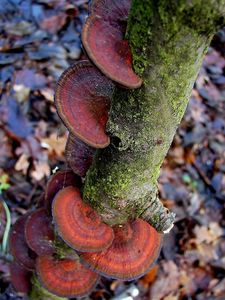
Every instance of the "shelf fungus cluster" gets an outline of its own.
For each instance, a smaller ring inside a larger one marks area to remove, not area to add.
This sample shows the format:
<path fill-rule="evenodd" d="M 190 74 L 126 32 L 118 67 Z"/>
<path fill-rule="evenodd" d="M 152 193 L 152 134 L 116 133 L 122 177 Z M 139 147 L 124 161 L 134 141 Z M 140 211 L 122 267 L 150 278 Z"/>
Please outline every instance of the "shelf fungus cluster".
<path fill-rule="evenodd" d="M 101 217 L 88 204 L 84 203 L 81 197 L 78 181 L 73 179 L 71 171 L 59 171 L 48 181 L 45 197 L 46 202 L 42 201 L 42 206 L 20 217 L 13 226 L 10 235 L 10 251 L 14 258 L 11 268 L 11 278 L 14 288 L 21 293 L 26 293 L 30 292 L 32 273 L 37 275 L 41 285 L 51 293 L 60 297 L 81 297 L 91 292 L 98 282 L 101 276 L 123 280 L 133 280 L 140 277 L 150 269 L 158 257 L 161 248 L 162 236 L 146 222 L 140 219 L 129 221 L 125 224 L 111 227 L 101 221 Z M 59 178 L 62 178 L 60 189 L 57 183 Z M 46 209 L 51 202 L 51 211 Z"/>
<path fill-rule="evenodd" d="M 19 218 L 13 226 L 10 237 L 10 249 L 14 259 L 11 269 L 12 283 L 16 290 L 23 293 L 29 293 L 31 276 L 37 276 L 41 285 L 51 293 L 59 297 L 81 297 L 91 292 L 101 276 L 123 280 L 133 280 L 139 278 L 151 268 L 160 253 L 162 235 L 142 219 L 128 220 L 126 224 L 119 224 L 112 227 L 102 222 L 101 217 L 86 203 L 82 199 L 82 183 L 86 174 L 92 163 L 96 150 L 107 147 L 111 141 L 106 132 L 106 125 L 109 115 L 111 102 L 116 84 L 130 89 L 140 87 L 142 81 L 134 72 L 132 68 L 132 57 L 128 42 L 124 38 L 131 0 L 93 0 L 90 14 L 84 26 L 82 34 L 82 41 L 85 49 L 90 59 L 77 62 L 65 71 L 60 78 L 55 92 L 55 103 L 59 116 L 69 132 L 65 153 L 66 161 L 69 169 L 55 173 L 48 181 L 45 193 L 38 205 L 37 209 Z"/>
<path fill-rule="evenodd" d="M 82 297 L 89 293 L 95 286 L 99 279 L 99 275 L 82 264 L 78 255 L 68 247 L 62 245 L 63 243 L 57 235 L 57 229 L 58 225 L 54 223 L 51 212 L 51 208 L 63 191 L 72 190 L 78 191 L 81 184 L 80 178 L 71 171 L 58 171 L 51 177 L 48 182 L 45 194 L 37 209 L 20 217 L 13 226 L 10 235 L 9 246 L 10 244 L 10 251 L 14 258 L 14 262 L 11 265 L 11 278 L 12 284 L 17 291 L 21 293 L 30 293 L 32 276 L 37 275 L 40 283 L 44 287 L 51 293 L 61 297 Z M 89 211 L 90 217 L 86 217 L 87 222 L 90 222 L 89 226 L 91 227 L 92 215 Z M 81 228 L 84 226 L 82 219 L 77 221 Z M 67 219 L 67 215 L 62 211 L 61 216 Z M 80 217 L 79 212 L 77 212 L 78 220 Z M 110 232 L 113 230 L 109 227 Z"/>

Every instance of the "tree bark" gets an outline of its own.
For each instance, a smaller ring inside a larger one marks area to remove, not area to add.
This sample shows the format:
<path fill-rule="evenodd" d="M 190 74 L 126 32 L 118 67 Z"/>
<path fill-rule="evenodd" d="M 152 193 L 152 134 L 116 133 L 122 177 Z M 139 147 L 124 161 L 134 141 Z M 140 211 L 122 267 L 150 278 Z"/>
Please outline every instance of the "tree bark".
<path fill-rule="evenodd" d="M 185 112 L 192 89 L 203 59 L 212 37 L 216 30 L 224 24 L 225 0 L 170 0 L 144 0 L 133 0 L 128 25 L 127 35 L 132 49 L 134 69 L 143 78 L 143 86 L 139 89 L 130 91 L 120 88 L 116 90 L 113 100 L 107 130 L 111 137 L 111 144 L 106 149 L 98 151 L 93 164 L 86 177 L 83 193 L 84 199 L 89 202 L 101 215 L 104 221 L 109 224 L 117 224 L 124 223 L 129 218 L 141 217 L 149 222 L 160 232 L 164 232 L 170 228 L 174 220 L 174 214 L 169 212 L 159 201 L 157 193 L 157 180 L 160 172 L 160 168 L 170 146 L 177 128 Z"/>

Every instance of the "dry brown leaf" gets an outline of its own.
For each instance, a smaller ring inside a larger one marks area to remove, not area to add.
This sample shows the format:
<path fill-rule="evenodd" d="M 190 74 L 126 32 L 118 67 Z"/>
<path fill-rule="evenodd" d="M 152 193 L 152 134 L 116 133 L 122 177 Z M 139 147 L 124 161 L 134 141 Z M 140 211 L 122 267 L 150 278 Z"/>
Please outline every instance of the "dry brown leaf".
<path fill-rule="evenodd" d="M 139 280 L 143 285 L 147 285 L 147 286 L 151 284 L 153 282 L 154 282 L 155 279 L 158 271 L 158 265 L 155 265 L 146 275 Z"/>
<path fill-rule="evenodd" d="M 163 298 L 163 300 L 178 300 L 179 299 L 179 295 L 177 294 L 174 295 L 174 293 L 170 293 L 169 295 Z"/>
<path fill-rule="evenodd" d="M 13 88 L 15 92 L 15 98 L 16 98 L 19 103 L 20 101 L 20 103 L 28 100 L 30 93 L 30 88 L 25 86 L 22 84 L 17 84 L 19 85 L 14 85 Z"/>
<path fill-rule="evenodd" d="M 22 172 L 25 176 L 27 173 L 28 168 L 30 164 L 28 160 L 29 160 L 29 156 L 28 155 L 24 153 L 25 154 L 21 154 L 15 165 L 15 170 L 18 171 L 22 171 Z"/>
<path fill-rule="evenodd" d="M 179 146 L 176 146 L 171 152 L 173 159 L 177 164 L 181 164 L 181 166 L 184 162 L 184 158 L 183 160 L 184 155 L 184 151 L 183 147 Z"/>
<path fill-rule="evenodd" d="M 64 135 L 60 137 L 55 133 L 53 133 L 47 138 L 42 138 L 41 141 L 41 145 L 42 147 L 47 149 L 49 154 L 49 155 L 53 155 L 55 153 L 57 156 L 62 157 L 64 154 L 65 147 L 67 139 L 67 134 Z"/>
<path fill-rule="evenodd" d="M 213 222 L 211 222 L 208 227 L 204 226 L 200 226 L 196 225 L 194 229 L 194 232 L 196 236 L 196 240 L 197 244 L 204 243 L 209 243 L 207 244 L 214 243 L 215 243 L 217 239 L 221 236 L 222 236 L 223 232 L 219 225 L 217 223 Z"/>
<path fill-rule="evenodd" d="M 175 291 L 179 288 L 179 283 L 180 273 L 176 264 L 172 261 L 166 261 L 164 262 L 163 263 L 163 272 L 158 279 L 154 282 L 150 291 L 150 299 L 158 300 L 163 299 L 163 297 L 167 296 Z"/>
<path fill-rule="evenodd" d="M 223 296 L 225 297 L 225 278 L 219 282 L 215 287 L 213 290 L 213 294 L 218 297 L 219 295 L 220 297 Z"/>
<path fill-rule="evenodd" d="M 46 88 L 41 89 L 40 92 L 45 98 L 47 100 L 51 102 L 54 102 L 54 90 L 50 88 L 44 87 Z"/>
<path fill-rule="evenodd" d="M 46 176 L 47 177 L 49 177 L 51 172 L 49 164 L 45 161 L 34 161 L 34 169 L 35 170 L 31 171 L 31 176 L 37 181 L 41 180 L 42 179 Z"/>

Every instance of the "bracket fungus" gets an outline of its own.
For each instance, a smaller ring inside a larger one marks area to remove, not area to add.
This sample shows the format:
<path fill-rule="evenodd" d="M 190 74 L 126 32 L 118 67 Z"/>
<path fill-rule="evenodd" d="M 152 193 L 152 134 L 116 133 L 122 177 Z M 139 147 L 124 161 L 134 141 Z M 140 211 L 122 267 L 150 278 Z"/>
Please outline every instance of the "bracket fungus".
<path fill-rule="evenodd" d="M 40 208 L 29 215 L 26 221 L 25 228 L 25 235 L 27 243 L 32 250 L 39 256 L 44 255 L 50 255 L 54 253 L 54 247 L 53 243 L 54 239 L 54 232 L 51 226 L 51 220 L 47 214 L 45 209 L 44 208 Z"/>
<path fill-rule="evenodd" d="M 73 186 L 80 187 L 81 185 L 81 178 L 73 173 L 73 172 L 69 170 L 64 170 L 66 171 L 58 171 L 50 177 L 49 181 L 48 179 L 45 195 L 45 203 L 44 205 L 47 210 L 47 211 L 51 210 L 52 202 L 57 192 L 65 187 L 69 186 Z"/>
<path fill-rule="evenodd" d="M 81 297 L 87 295 L 96 285 L 98 281 L 99 277 L 96 273 L 88 269 L 81 264 L 80 264 L 79 260 L 75 260 L 66 258 L 62 259 L 56 259 L 52 256 L 41 256 L 37 258 L 36 266 L 36 270 L 40 281 L 45 288 L 50 292 L 58 296 L 63 297 L 70 297 L 68 298 L 77 297 Z"/>
<path fill-rule="evenodd" d="M 9 240 L 9 245 L 10 251 L 13 256 L 18 263 L 22 266 L 28 270 L 34 270 L 35 266 L 35 261 L 36 255 L 28 246 L 25 237 L 25 224 L 29 214 L 27 214 L 22 216 L 13 224 Z"/>
<path fill-rule="evenodd" d="M 12 262 L 10 266 L 10 275 L 12 284 L 15 290 L 20 293 L 24 293 L 25 294 L 29 292 L 31 285 L 31 278 L 32 272 L 29 271 L 25 269 L 16 262 Z"/>
<path fill-rule="evenodd" d="M 91 14 L 87 19 L 82 31 L 82 42 L 89 57 L 96 66 L 109 78 L 127 88 L 133 89 L 141 86 L 143 80 L 133 71 L 132 64 L 132 56 L 130 47 L 128 41 L 124 39 L 126 28 L 126 24 L 131 4 L 131 0 L 100 0 L 92 2 Z"/>
<path fill-rule="evenodd" d="M 65 150 L 65 156 L 67 163 L 74 173 L 80 175 L 78 176 L 84 177 L 86 174 L 92 163 L 94 155 L 96 151 L 96 149 L 95 149 L 81 141 L 81 140 L 75 137 L 71 134 L 69 134 Z"/>
<path fill-rule="evenodd" d="M 152 267 L 159 255 L 161 247 L 162 235 L 158 233 L 155 229 L 146 222 L 141 219 L 137 219 L 134 221 L 130 221 L 123 225 L 118 225 L 114 226 L 114 230 L 115 238 L 111 246 L 106 250 L 102 252 L 90 253 L 81 253 L 81 259 L 95 271 L 106 277 L 123 280 L 131 280 L 139 278 L 143 275 Z"/>
<path fill-rule="evenodd" d="M 79 189 L 72 187 L 67 187 L 62 190 L 58 192 L 53 202 L 52 211 L 53 219 L 56 226 L 58 232 L 62 239 L 72 248 L 79 251 L 86 251 L 90 252 L 101 251 L 107 249 L 112 243 L 114 236 L 112 228 L 102 222 L 99 216 L 90 206 L 86 204 L 82 201 Z"/>
<path fill-rule="evenodd" d="M 114 86 L 110 79 L 106 78 L 99 70 L 88 61 L 80 61 L 67 69 L 61 76 L 58 82 L 55 95 L 55 103 L 57 108 L 57 112 L 70 133 L 89 145 L 95 148 L 104 148 L 109 144 L 110 140 L 105 131 L 106 124 L 108 119 L 108 114 L 110 107 L 111 98 L 114 90 Z"/>

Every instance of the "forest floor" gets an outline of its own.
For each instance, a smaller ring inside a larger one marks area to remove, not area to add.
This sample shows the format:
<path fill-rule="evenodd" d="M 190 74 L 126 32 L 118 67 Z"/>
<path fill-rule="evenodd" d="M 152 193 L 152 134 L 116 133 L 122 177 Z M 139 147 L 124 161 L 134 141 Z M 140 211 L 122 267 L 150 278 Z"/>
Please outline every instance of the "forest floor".
<path fill-rule="evenodd" d="M 217 33 L 205 58 L 199 75 L 196 81 L 188 107 L 163 166 L 159 181 L 160 198 L 167 207 L 176 213 L 176 220 L 174 228 L 165 238 L 161 254 L 157 264 L 146 276 L 133 282 L 125 283 L 103 279 L 88 299 L 105 299 L 130 300 L 134 299 L 165 300 L 225 300 L 225 294 L 225 86 L 225 28 Z M 29 209 L 35 206 L 46 185 L 47 180 L 55 168 L 61 168 L 64 164 L 64 150 L 67 133 L 57 115 L 53 100 L 54 90 L 58 78 L 62 72 L 74 62 L 82 58 L 80 39 L 81 28 L 87 14 L 87 0 L 1 0 L 0 11 L 0 190 L 0 196 L 9 208 L 12 223 Z M 9 265 L 1 251 L 0 258 L 0 300 L 27 299 L 16 294 L 10 284 Z M 0 201 L 0 241 L 3 245 L 2 238 L 5 231 L 6 219 L 4 207 Z"/>

